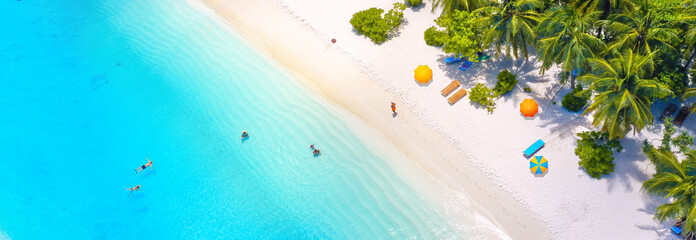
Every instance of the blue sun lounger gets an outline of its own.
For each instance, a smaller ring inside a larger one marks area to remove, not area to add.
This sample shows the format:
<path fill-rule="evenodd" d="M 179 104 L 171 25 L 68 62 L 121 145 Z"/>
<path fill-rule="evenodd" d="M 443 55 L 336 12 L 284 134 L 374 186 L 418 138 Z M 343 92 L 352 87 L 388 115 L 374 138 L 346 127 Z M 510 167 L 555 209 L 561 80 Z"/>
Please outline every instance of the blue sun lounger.
<path fill-rule="evenodd" d="M 471 62 L 467 60 L 468 61 L 466 61 L 458 68 L 462 71 L 466 71 L 473 63 L 474 62 Z"/>
<path fill-rule="evenodd" d="M 448 57 L 450 58 L 446 58 L 445 61 L 448 64 L 458 62 L 462 60 L 464 58 L 460 57 Z"/>
<path fill-rule="evenodd" d="M 546 144 L 540 139 L 538 140 L 523 152 L 526 157 L 528 158 L 530 157 L 544 146 Z"/>
<path fill-rule="evenodd" d="M 681 227 L 674 226 L 674 227 L 671 228 L 671 229 L 675 234 L 680 235 L 682 231 Z"/>

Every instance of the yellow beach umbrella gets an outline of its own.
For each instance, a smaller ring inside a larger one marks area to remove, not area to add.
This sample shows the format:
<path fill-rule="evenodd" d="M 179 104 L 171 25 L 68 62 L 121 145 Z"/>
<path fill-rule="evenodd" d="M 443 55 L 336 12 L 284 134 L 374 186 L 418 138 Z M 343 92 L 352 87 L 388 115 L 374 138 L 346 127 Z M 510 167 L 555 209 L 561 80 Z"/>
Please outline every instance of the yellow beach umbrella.
<path fill-rule="evenodd" d="M 420 83 L 428 83 L 432 78 L 432 70 L 426 65 L 419 65 L 414 71 L 414 78 Z"/>
<path fill-rule="evenodd" d="M 544 174 L 548 169 L 548 161 L 542 156 L 536 156 L 530 160 L 530 169 L 533 173 L 538 175 L 540 174 Z"/>

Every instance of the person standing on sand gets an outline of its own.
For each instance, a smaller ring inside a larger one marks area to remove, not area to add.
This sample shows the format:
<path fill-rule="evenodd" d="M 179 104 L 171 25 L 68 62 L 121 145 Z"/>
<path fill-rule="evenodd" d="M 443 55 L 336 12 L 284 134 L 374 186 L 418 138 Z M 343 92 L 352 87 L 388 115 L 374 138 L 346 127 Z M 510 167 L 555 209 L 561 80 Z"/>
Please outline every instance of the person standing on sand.
<path fill-rule="evenodd" d="M 391 102 L 391 109 L 394 114 L 396 114 L 395 109 L 396 111 L 396 107 L 394 102 Z"/>

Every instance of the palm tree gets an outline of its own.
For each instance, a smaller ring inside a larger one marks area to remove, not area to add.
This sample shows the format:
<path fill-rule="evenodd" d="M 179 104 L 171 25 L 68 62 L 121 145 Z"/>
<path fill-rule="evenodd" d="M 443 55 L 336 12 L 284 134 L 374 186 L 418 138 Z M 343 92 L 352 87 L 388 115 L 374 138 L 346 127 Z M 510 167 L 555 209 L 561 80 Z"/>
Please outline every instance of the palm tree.
<path fill-rule="evenodd" d="M 574 7 L 565 5 L 552 7 L 537 28 L 537 33 L 544 36 L 537 44 L 538 55 L 542 62 L 542 66 L 540 70 L 542 74 L 554 64 L 560 64 L 563 70 L 569 72 L 580 69 L 588 63 L 588 59 L 593 58 L 598 58 L 597 54 L 607 47 L 604 42 L 589 33 L 593 26 L 593 23 L 600 13 L 598 12 L 585 13 Z M 571 77 L 571 87 L 575 88 L 574 78 Z"/>
<path fill-rule="evenodd" d="M 585 1 L 579 0 L 575 2 L 575 7 L 581 10 L 581 11 L 589 13 L 597 11 L 601 11 L 600 19 L 605 19 L 613 13 L 633 11 L 635 9 L 635 5 L 632 1 L 628 0 L 589 0 Z"/>
<path fill-rule="evenodd" d="M 579 78 L 580 81 L 591 83 L 590 87 L 578 94 L 588 97 L 593 93 L 597 93 L 593 99 L 593 103 L 587 108 L 583 114 L 594 111 L 593 125 L 597 126 L 601 125 L 601 129 L 608 132 L 611 138 L 623 138 L 632 127 L 634 132 L 639 132 L 647 125 L 652 124 L 653 118 L 650 112 L 651 103 L 654 99 L 672 94 L 667 87 L 650 78 L 653 70 L 649 63 L 653 54 L 646 56 L 639 55 L 629 50 L 608 61 L 600 58 L 589 59 L 593 73 L 586 74 Z"/>
<path fill-rule="evenodd" d="M 684 53 L 684 58 L 688 60 L 685 65 L 681 69 L 682 72 L 686 72 L 686 71 L 696 56 L 696 8 L 687 8 L 684 12 L 684 16 L 680 17 L 677 21 L 687 24 L 689 30 L 685 31 L 683 37 L 683 45 L 685 46 Z"/>
<path fill-rule="evenodd" d="M 696 88 L 690 88 L 686 90 L 682 97 L 682 100 L 686 99 L 690 97 L 695 97 L 696 95 Z M 696 103 L 693 103 L 690 108 L 691 109 L 690 114 L 693 114 L 695 111 L 696 113 Z"/>
<path fill-rule="evenodd" d="M 602 13 L 599 17 L 600 20 L 604 20 L 608 18 L 612 13 L 629 12 L 635 10 L 635 4 L 630 0 L 588 0 L 584 1 L 582 0 L 576 0 L 574 6 L 587 14 L 592 12 L 599 11 Z M 600 24 L 598 29 L 596 31 L 596 37 L 601 39 L 604 28 L 604 26 Z"/>
<path fill-rule="evenodd" d="M 506 52 L 506 57 L 509 58 L 512 52 L 517 59 L 520 53 L 526 58 L 528 57 L 528 47 L 534 44 L 536 37 L 534 29 L 534 25 L 539 22 L 539 14 L 534 10 L 543 7 L 543 3 L 538 0 L 503 0 L 503 4 L 480 8 L 474 11 L 476 13 L 482 13 L 482 17 L 476 22 L 482 26 L 491 26 L 484 33 L 484 42 L 486 45 L 494 43 L 497 55 L 501 54 L 501 48 L 505 46 Z"/>
<path fill-rule="evenodd" d="M 676 51 L 676 49 L 669 45 L 678 41 L 678 37 L 675 31 L 671 27 L 664 23 L 658 23 L 654 21 L 653 14 L 653 10 L 651 10 L 647 1 L 644 1 L 636 11 L 632 11 L 628 13 L 613 14 L 605 21 L 607 30 L 610 35 L 616 39 L 608 46 L 608 50 L 619 50 L 619 52 L 630 49 L 637 53 L 645 55 L 653 53 L 655 48 L 660 47 L 667 51 Z"/>
<path fill-rule="evenodd" d="M 441 15 L 448 15 L 452 14 L 456 10 L 460 10 L 464 11 L 471 12 L 477 9 L 488 5 L 488 0 L 432 0 L 433 5 L 431 11 L 435 11 L 439 7 L 443 8 Z"/>
<path fill-rule="evenodd" d="M 655 218 L 661 222 L 663 222 L 668 219 L 678 219 L 678 223 L 682 228 L 682 236 L 686 239 L 694 239 L 694 232 L 696 232 L 696 154 L 693 150 L 685 152 L 686 158 L 680 162 L 671 151 L 665 150 L 659 150 L 649 145 L 649 149 L 646 153 L 656 167 L 657 171 L 652 178 L 644 182 L 642 188 L 647 193 L 667 198 L 671 198 L 671 203 L 661 205 L 656 208 Z"/>

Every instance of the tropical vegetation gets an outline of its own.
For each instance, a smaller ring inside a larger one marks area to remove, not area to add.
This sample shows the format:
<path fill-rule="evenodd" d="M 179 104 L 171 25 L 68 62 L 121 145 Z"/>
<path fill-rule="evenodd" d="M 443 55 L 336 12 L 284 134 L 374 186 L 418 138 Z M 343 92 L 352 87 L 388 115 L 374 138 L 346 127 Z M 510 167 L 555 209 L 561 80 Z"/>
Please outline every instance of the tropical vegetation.
<path fill-rule="evenodd" d="M 409 6 L 414 7 L 418 7 L 423 4 L 423 1 L 421 0 L 407 0 L 405 1 Z"/>
<path fill-rule="evenodd" d="M 507 70 L 502 70 L 497 76 L 497 80 L 498 80 L 494 88 L 493 89 L 495 96 L 498 96 L 503 95 L 513 90 L 514 86 L 518 83 L 517 76 L 513 74 Z"/>
<path fill-rule="evenodd" d="M 369 38 L 374 42 L 379 44 L 385 42 L 390 34 L 396 31 L 401 23 L 403 18 L 403 12 L 406 8 L 406 4 L 395 2 L 393 8 L 383 15 L 384 11 L 383 9 L 376 8 L 372 8 L 355 13 L 351 18 L 350 22 L 354 29 L 360 34 L 364 35 Z"/>
<path fill-rule="evenodd" d="M 491 113 L 493 112 L 495 104 L 493 100 L 493 95 L 492 90 L 487 87 L 481 83 L 479 83 L 469 91 L 469 98 L 471 102 L 476 103 L 484 107 Z"/>
<path fill-rule="evenodd" d="M 454 53 L 455 56 L 466 57 L 470 59 L 476 59 L 477 53 L 482 51 L 482 43 L 479 41 L 481 33 L 480 29 L 474 25 L 476 19 L 476 15 L 463 11 L 455 10 L 452 14 L 443 16 L 435 20 L 436 24 L 444 29 L 443 45 L 443 51 L 447 53 Z"/>
<path fill-rule="evenodd" d="M 443 31 L 439 30 L 435 27 L 434 26 L 429 28 L 424 32 L 424 39 L 427 45 L 434 46 L 443 46 L 446 39 L 446 35 L 448 35 Z"/>
<path fill-rule="evenodd" d="M 590 33 L 590 31 L 594 26 L 600 14 L 598 11 L 592 12 L 584 12 L 573 6 L 564 5 L 562 6 L 554 6 L 545 15 L 536 30 L 539 34 L 539 41 L 537 44 L 537 51 L 542 64 L 540 71 L 543 73 L 555 64 L 560 66 L 565 72 L 570 72 L 588 67 L 589 59 L 600 57 L 600 53 L 606 49 L 606 44 L 601 40 Z M 575 88 L 574 78 L 571 78 L 571 87 Z"/>
<path fill-rule="evenodd" d="M 496 56 L 500 55 L 503 49 L 505 49 L 505 57 L 510 58 L 513 54 L 517 59 L 521 56 L 528 57 L 530 48 L 536 41 L 535 25 L 540 21 L 540 15 L 536 10 L 543 6 L 542 2 L 538 0 L 505 0 L 500 3 L 493 3 L 488 6 L 479 8 L 472 12 L 481 16 L 477 21 L 477 26 L 488 26 L 489 29 L 484 31 L 483 36 L 483 40 L 486 45 L 492 44 L 496 50 Z"/>
<path fill-rule="evenodd" d="M 696 230 L 696 153 L 693 149 L 687 148 L 684 152 L 685 158 L 680 161 L 673 152 L 665 148 L 656 148 L 646 141 L 643 150 L 656 168 L 656 173 L 648 180 L 643 183 L 642 189 L 647 193 L 659 196 L 669 200 L 669 203 L 658 206 L 655 210 L 655 219 L 661 222 L 664 222 L 671 219 L 676 221 L 676 225 L 682 228 L 681 236 L 685 239 L 694 239 Z"/>
<path fill-rule="evenodd" d="M 562 107 L 563 107 L 569 111 L 573 112 L 577 112 L 579 111 L 586 106 L 589 99 L 588 97 L 578 96 L 578 93 L 582 91 L 583 89 L 582 85 L 577 85 L 571 92 L 565 95 L 564 96 L 561 102 Z"/>
<path fill-rule="evenodd" d="M 663 85 L 650 78 L 652 71 L 650 60 L 653 54 L 644 56 L 628 50 L 608 60 L 600 58 L 590 59 L 590 66 L 594 71 L 580 77 L 581 81 L 589 84 L 589 88 L 581 92 L 581 96 L 588 97 L 593 93 L 597 94 L 592 98 L 592 102 L 583 114 L 593 112 L 593 124 L 609 134 L 610 138 L 622 138 L 630 131 L 639 132 L 652 123 L 653 119 L 650 109 L 652 102 L 657 99 L 673 93 Z"/>
<path fill-rule="evenodd" d="M 587 131 L 576 134 L 581 138 L 577 140 L 577 146 L 574 153 L 580 158 L 579 166 L 583 167 L 590 176 L 597 179 L 600 179 L 602 175 L 609 174 L 614 171 L 613 153 L 622 151 L 623 148 L 618 139 L 611 139 L 609 135 L 605 132 Z"/>
<path fill-rule="evenodd" d="M 463 27 L 458 31 L 446 30 L 446 40 L 459 39 L 446 48 L 447 44 L 444 40 L 442 46 L 445 53 L 454 53 L 453 46 L 457 49 L 456 54 L 462 53 L 475 61 L 471 53 L 491 49 L 499 56 L 517 59 L 535 57 L 540 64 L 540 73 L 544 74 L 554 66 L 563 71 L 558 79 L 561 85 L 569 78 L 572 92 L 564 96 L 561 105 L 570 111 L 579 111 L 585 108 L 583 115 L 592 115 L 592 124 L 601 131 L 580 133 L 575 152 L 580 159 L 579 163 L 594 179 L 614 171 L 613 154 L 622 150 L 620 142 L 629 132 L 637 133 L 654 124 L 654 117 L 650 111 L 654 101 L 685 100 L 696 96 L 694 61 L 696 57 L 696 1 L 691 0 L 438 0 L 433 0 L 433 10 L 442 8 L 438 26 L 445 28 L 440 22 L 447 21 L 447 26 Z M 661 221 L 672 219 L 685 230 L 681 237 L 693 239 L 696 226 L 696 156 L 693 136 L 685 132 L 678 133 L 671 119 L 667 117 L 661 146 L 655 148 L 646 142 L 644 151 L 656 165 L 657 172 L 652 179 L 644 183 L 645 192 L 669 198 L 670 203 L 660 206 L 656 212 L 656 218 Z M 470 92 L 470 100 L 492 110 L 494 96 L 507 91 L 508 83 L 498 80 L 492 91 L 479 82 Z M 687 156 L 684 160 L 678 162 L 672 147 Z M 696 102 L 691 107 L 691 115 L 696 111 Z M 575 82 L 581 82 L 585 89 Z"/>
<path fill-rule="evenodd" d="M 433 0 L 432 11 L 435 11 L 437 8 L 442 7 L 441 15 L 444 16 L 451 14 L 458 10 L 469 12 L 485 6 L 487 6 L 491 3 L 487 0 Z"/>

